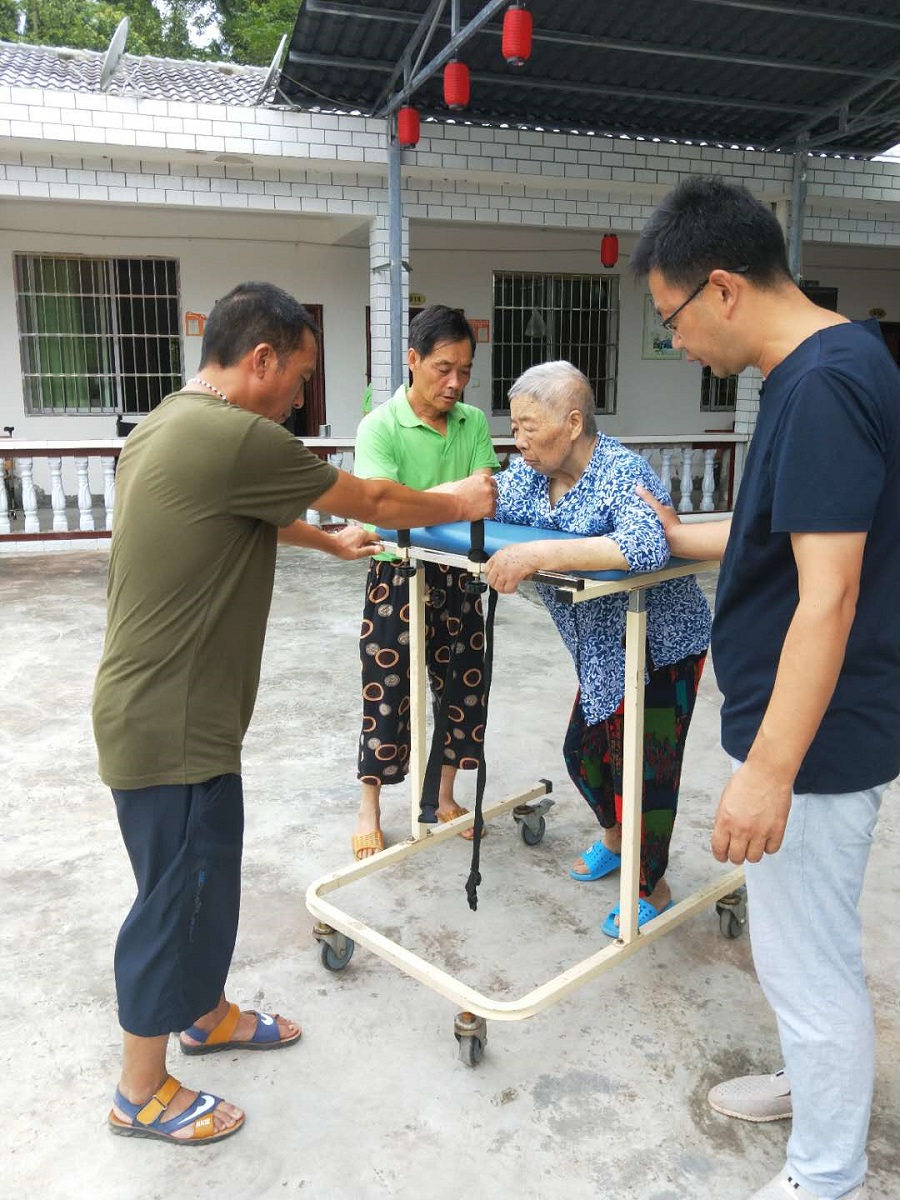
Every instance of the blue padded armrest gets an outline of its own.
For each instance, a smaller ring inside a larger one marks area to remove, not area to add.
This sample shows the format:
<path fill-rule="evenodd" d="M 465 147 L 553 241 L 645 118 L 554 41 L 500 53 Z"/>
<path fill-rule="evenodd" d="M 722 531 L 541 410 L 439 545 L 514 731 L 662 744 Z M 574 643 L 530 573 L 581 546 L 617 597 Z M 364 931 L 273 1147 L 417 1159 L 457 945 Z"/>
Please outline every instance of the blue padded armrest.
<path fill-rule="evenodd" d="M 456 522 L 427 527 L 418 527 L 410 531 L 411 548 L 414 555 L 415 546 L 433 550 L 440 550 L 456 554 L 467 555 L 471 547 L 471 525 L 467 522 Z M 484 520 L 485 533 L 484 542 L 485 552 L 489 556 L 509 544 L 552 539 L 577 539 L 585 536 L 562 531 Z M 618 581 L 640 573 L 620 570 L 600 571 L 570 571 L 565 573 L 603 581 Z M 379 528 L 376 532 L 384 539 L 396 542 L 398 532 Z M 669 564 L 676 565 L 684 561 L 672 558 Z"/>

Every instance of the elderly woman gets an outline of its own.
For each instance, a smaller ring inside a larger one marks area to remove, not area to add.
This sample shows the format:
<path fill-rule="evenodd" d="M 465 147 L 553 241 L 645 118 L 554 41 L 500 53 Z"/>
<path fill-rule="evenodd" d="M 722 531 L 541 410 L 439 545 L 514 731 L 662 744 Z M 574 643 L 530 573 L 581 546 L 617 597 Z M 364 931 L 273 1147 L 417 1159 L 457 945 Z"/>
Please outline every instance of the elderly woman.
<path fill-rule="evenodd" d="M 486 566 L 487 581 L 499 592 L 512 592 L 520 581 L 538 570 L 652 570 L 665 565 L 669 551 L 660 521 L 634 492 L 641 484 L 664 503 L 672 503 L 644 459 L 596 430 L 594 396 L 586 376 L 566 361 L 533 366 L 516 381 L 509 394 L 512 432 L 521 455 L 498 478 L 497 520 L 580 534 L 581 540 L 559 539 L 512 545 L 495 554 Z M 679 791 L 682 757 L 710 636 L 710 609 L 693 576 L 663 582 L 648 591 L 648 672 L 646 681 L 639 926 L 673 903 L 665 875 Z M 552 587 L 538 585 L 539 592 L 575 662 L 579 685 L 563 749 L 568 772 L 601 825 L 600 838 L 581 855 L 569 873 L 578 881 L 598 880 L 621 866 L 625 594 L 617 594 L 572 606 L 559 602 Z M 618 905 L 601 925 L 605 935 L 617 937 Z"/>

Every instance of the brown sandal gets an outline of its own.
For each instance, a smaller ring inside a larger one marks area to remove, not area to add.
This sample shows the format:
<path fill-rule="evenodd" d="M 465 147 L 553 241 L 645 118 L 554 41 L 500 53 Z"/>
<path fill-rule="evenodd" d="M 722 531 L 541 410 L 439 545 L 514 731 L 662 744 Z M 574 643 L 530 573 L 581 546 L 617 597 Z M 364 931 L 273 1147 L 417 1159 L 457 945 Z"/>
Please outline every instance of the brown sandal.
<path fill-rule="evenodd" d="M 438 810 L 436 814 L 439 824 L 446 824 L 453 820 L 468 814 L 469 810 L 463 806 L 459 806 L 458 811 L 450 815 L 441 814 Z M 474 840 L 474 828 L 472 826 L 460 831 L 459 836 L 465 840 L 470 841 Z M 483 824 L 481 836 L 482 840 L 486 836 L 487 830 L 487 826 Z"/>
<path fill-rule="evenodd" d="M 352 847 L 355 860 L 360 861 L 364 858 L 373 856 L 361 854 L 361 851 L 370 849 L 378 853 L 384 850 L 384 840 L 382 831 L 378 829 L 361 835 L 353 835 L 352 840 Z"/>

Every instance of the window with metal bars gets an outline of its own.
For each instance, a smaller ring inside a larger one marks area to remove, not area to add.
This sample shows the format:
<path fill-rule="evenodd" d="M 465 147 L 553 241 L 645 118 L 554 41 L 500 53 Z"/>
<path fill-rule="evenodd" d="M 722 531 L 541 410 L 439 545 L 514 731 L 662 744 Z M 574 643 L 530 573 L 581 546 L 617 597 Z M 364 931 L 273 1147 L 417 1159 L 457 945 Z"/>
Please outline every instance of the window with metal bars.
<path fill-rule="evenodd" d="M 569 361 L 586 375 L 594 390 L 598 414 L 615 414 L 619 323 L 619 301 L 618 278 L 613 275 L 542 274 L 522 272 L 495 272 L 493 276 L 492 404 L 493 412 L 509 412 L 508 392 L 515 379 L 533 364 L 560 359 Z"/>
<path fill-rule="evenodd" d="M 711 369 L 707 366 L 702 369 L 701 394 L 701 411 L 718 412 L 731 412 L 735 411 L 738 376 L 732 375 L 722 378 L 717 377 L 712 374 Z"/>
<path fill-rule="evenodd" d="M 182 386 L 182 357 L 179 327 L 178 263 L 170 259 L 100 258 L 15 254 L 15 271 L 19 333 L 26 411 L 37 414 L 78 413 L 144 414 L 152 410 L 166 394 Z"/>

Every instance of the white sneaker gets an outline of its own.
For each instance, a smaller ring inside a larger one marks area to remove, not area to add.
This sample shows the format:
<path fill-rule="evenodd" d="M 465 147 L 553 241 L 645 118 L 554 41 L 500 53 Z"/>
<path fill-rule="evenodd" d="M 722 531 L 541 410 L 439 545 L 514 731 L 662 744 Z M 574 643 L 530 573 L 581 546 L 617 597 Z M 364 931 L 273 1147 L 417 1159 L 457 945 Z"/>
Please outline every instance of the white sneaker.
<path fill-rule="evenodd" d="M 782 1069 L 774 1074 L 739 1077 L 722 1083 L 712 1088 L 708 1094 L 708 1101 L 714 1110 L 727 1116 L 756 1123 L 765 1123 L 790 1118 L 792 1114 L 790 1083 Z"/>
<path fill-rule="evenodd" d="M 785 1167 L 782 1172 L 761 1189 L 753 1194 L 749 1200 L 823 1200 L 820 1197 L 804 1188 L 792 1178 Z M 865 1179 L 861 1184 L 842 1195 L 838 1200 L 866 1200 L 868 1193 Z"/>

